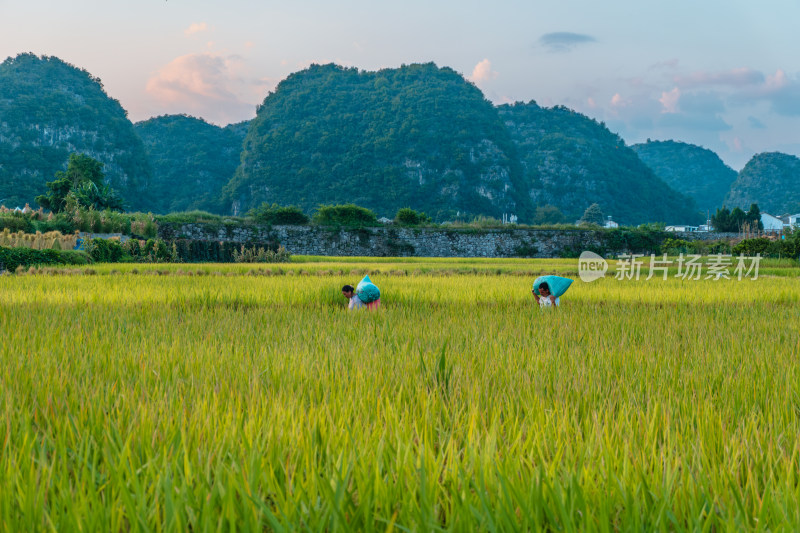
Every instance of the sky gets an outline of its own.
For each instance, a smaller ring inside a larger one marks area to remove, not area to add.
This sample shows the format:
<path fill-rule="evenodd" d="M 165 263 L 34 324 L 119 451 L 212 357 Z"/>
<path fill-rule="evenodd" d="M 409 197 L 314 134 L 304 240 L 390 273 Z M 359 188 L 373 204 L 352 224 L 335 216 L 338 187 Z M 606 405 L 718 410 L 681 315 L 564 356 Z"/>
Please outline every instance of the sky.
<path fill-rule="evenodd" d="M 699 145 L 714 151 L 737 171 L 756 153 L 776 151 L 800 155 L 800 0 L 669 0 L 632 1 L 626 0 L 500 0 L 479 2 L 471 0 L 338 1 L 166 0 L 0 0 L 0 59 L 26 52 L 58 57 L 101 78 L 107 93 L 121 102 L 134 122 L 163 114 L 184 113 L 221 125 L 254 118 L 257 106 L 285 77 L 314 63 L 334 63 L 371 70 L 429 61 L 455 69 L 477 85 L 494 104 L 534 100 L 541 106 L 564 105 L 604 123 L 628 143 L 670 139 Z"/>

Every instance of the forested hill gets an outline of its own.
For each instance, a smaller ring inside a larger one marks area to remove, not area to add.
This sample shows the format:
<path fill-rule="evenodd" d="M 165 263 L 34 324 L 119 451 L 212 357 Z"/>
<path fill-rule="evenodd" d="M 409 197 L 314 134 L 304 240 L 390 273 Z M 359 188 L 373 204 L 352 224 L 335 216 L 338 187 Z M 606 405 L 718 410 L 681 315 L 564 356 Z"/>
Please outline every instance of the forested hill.
<path fill-rule="evenodd" d="M 21 54 L 0 64 L 0 197 L 5 205 L 34 204 L 34 197 L 45 192 L 45 183 L 54 179 L 54 172 L 65 169 L 70 152 L 85 153 L 103 163 L 106 179 L 132 209 L 141 209 L 149 199 L 148 183 L 152 174 L 143 146 L 121 105 L 105 93 L 99 79 L 55 57 Z"/>
<path fill-rule="evenodd" d="M 399 207 L 410 206 L 441 220 L 461 214 L 500 216 L 504 211 L 526 219 L 532 212 L 514 146 L 493 105 L 485 99 L 480 90 L 453 70 L 429 63 L 371 72 L 331 65 L 316 65 L 288 77 L 264 100 L 246 136 L 241 164 L 225 195 L 234 212 L 240 213 L 264 201 L 299 205 L 308 211 L 323 203 L 353 202 L 373 209 L 381 215 L 392 216 Z"/>
<path fill-rule="evenodd" d="M 758 154 L 733 181 L 734 173 L 710 151 L 680 142 L 650 142 L 628 148 L 621 138 L 596 121 L 564 107 L 544 108 L 533 102 L 494 107 L 475 86 L 453 70 L 428 63 L 372 72 L 332 65 L 316 65 L 287 77 L 262 103 L 254 120 L 221 128 L 189 116 L 162 116 L 132 125 L 120 103 L 106 94 L 98 78 L 57 58 L 23 53 L 0 64 L 0 203 L 12 206 L 34 202 L 74 152 L 86 154 L 104 163 L 105 178 L 125 200 L 127 209 L 160 212 L 200 209 L 226 214 L 241 214 L 263 202 L 299 205 L 309 213 L 321 204 L 356 203 L 391 218 L 401 206 L 424 211 L 439 221 L 483 215 L 516 214 L 523 223 L 539 218 L 538 207 L 574 222 L 593 202 L 623 225 L 645 222 L 690 223 L 705 219 L 700 213 L 722 205 L 746 207 L 755 202 L 767 213 L 800 212 L 800 158 L 780 153 Z"/>
<path fill-rule="evenodd" d="M 585 209 L 593 203 L 598 203 L 604 213 L 620 223 L 629 224 L 658 221 L 669 223 L 682 223 L 697 222 L 700 217 L 695 201 L 673 189 L 655 175 L 624 142 L 621 138 L 596 121 L 562 106 L 545 108 L 532 102 L 499 106 L 499 113 L 513 138 L 524 170 L 526 190 L 536 205 L 550 204 L 557 207 L 572 220 L 579 218 Z"/>
<path fill-rule="evenodd" d="M 166 115 L 135 123 L 135 130 L 143 141 L 153 169 L 152 188 L 153 200 L 146 210 L 158 213 L 164 213 L 199 209 L 223 214 L 224 209 L 221 201 L 222 189 L 232 178 L 238 166 L 242 145 L 247 129 L 247 123 L 232 124 L 224 128 L 210 124 L 201 119 L 183 115 Z"/>
<path fill-rule="evenodd" d="M 800 213 L 800 158 L 795 156 L 777 152 L 756 154 L 740 172 L 725 201 L 727 206 L 747 208 L 751 203 L 757 203 L 761 211 L 775 215 Z"/>
<path fill-rule="evenodd" d="M 696 145 L 673 141 L 649 141 L 645 143 L 630 146 L 639 156 L 642 161 L 670 186 L 694 198 L 701 211 L 714 213 L 716 209 L 722 205 L 732 183 L 736 180 L 737 172 L 725 164 L 716 153 Z"/>

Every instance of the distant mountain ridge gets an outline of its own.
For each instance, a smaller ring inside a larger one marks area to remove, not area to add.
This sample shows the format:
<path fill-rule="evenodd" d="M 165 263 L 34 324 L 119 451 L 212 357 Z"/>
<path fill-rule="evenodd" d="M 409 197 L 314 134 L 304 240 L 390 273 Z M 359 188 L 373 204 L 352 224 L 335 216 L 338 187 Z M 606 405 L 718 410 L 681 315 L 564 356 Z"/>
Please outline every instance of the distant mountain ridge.
<path fill-rule="evenodd" d="M 718 207 L 722 206 L 731 186 L 737 177 L 737 172 L 723 163 L 717 154 L 707 149 L 687 143 L 672 141 L 649 141 L 631 146 L 645 164 L 658 176 L 673 188 L 686 194 L 694 199 L 702 213 L 709 212 L 713 214 Z"/>
<path fill-rule="evenodd" d="M 128 209 L 158 212 L 203 209 L 223 214 L 242 213 L 264 201 L 299 205 L 309 212 L 322 203 L 355 202 L 390 218 L 400 206 L 427 212 L 437 220 L 486 215 L 516 214 L 521 222 L 531 221 L 538 208 L 554 205 L 573 221 L 593 202 L 623 225 L 643 222 L 694 223 L 703 207 L 711 211 L 723 203 L 746 208 L 755 201 L 767 212 L 800 211 L 798 157 L 777 153 L 757 154 L 738 175 L 709 150 L 676 141 L 657 141 L 627 147 L 622 139 L 597 121 L 562 106 L 543 108 L 533 102 L 494 107 L 475 85 L 453 70 L 428 63 L 372 72 L 332 65 L 316 65 L 287 77 L 262 103 L 254 120 L 221 128 L 194 117 L 167 115 L 132 124 L 118 102 L 106 94 L 98 78 L 57 58 L 22 54 L 0 63 L 0 201 L 7 205 L 32 204 L 73 152 L 84 153 L 104 163 L 107 180 L 127 202 Z"/>
<path fill-rule="evenodd" d="M 35 196 L 45 192 L 45 183 L 54 179 L 54 172 L 65 169 L 70 152 L 78 152 L 86 154 L 102 162 L 107 182 L 124 198 L 131 209 L 141 209 L 148 201 L 151 169 L 141 141 L 119 102 L 106 94 L 99 79 L 55 57 L 39 57 L 33 54 L 21 54 L 0 64 L 0 197 L 9 205 L 32 203 Z"/>
<path fill-rule="evenodd" d="M 739 207 L 746 208 L 752 203 L 757 203 L 762 213 L 769 213 L 775 215 L 800 213 L 800 158 L 795 156 L 776 152 L 756 154 L 740 172 L 725 200 L 726 205 L 730 207 Z"/>
<path fill-rule="evenodd" d="M 562 106 L 545 108 L 532 102 L 499 106 L 499 112 L 517 145 L 517 151 L 521 159 L 531 201 L 538 205 L 549 204 L 558 207 L 572 220 L 579 218 L 587 207 L 597 202 L 605 214 L 613 217 L 618 223 L 635 224 L 651 221 L 673 223 L 679 221 L 698 222 L 699 215 L 693 200 L 671 188 L 654 174 L 624 142 L 619 136 L 609 131 L 603 124 Z"/>
<path fill-rule="evenodd" d="M 147 207 L 148 211 L 160 213 L 195 210 L 204 210 L 220 214 L 225 211 L 221 201 L 223 188 L 233 176 L 238 166 L 242 145 L 248 126 L 247 122 L 234 124 L 223 128 L 206 122 L 201 119 L 184 115 L 164 115 L 136 123 L 134 129 L 143 141 L 153 170 L 152 185 L 153 199 Z"/>
<path fill-rule="evenodd" d="M 531 213 L 513 143 L 492 105 L 477 88 L 453 70 L 428 63 L 371 72 L 331 65 L 316 65 L 287 77 L 263 102 L 247 133 L 240 167 L 225 192 L 234 212 L 242 212 L 262 202 L 294 203 L 309 211 L 320 204 L 352 202 L 372 209 L 382 215 L 393 216 L 398 208 L 409 206 L 427 212 L 439 220 L 464 215 L 516 213 L 526 218 Z"/>

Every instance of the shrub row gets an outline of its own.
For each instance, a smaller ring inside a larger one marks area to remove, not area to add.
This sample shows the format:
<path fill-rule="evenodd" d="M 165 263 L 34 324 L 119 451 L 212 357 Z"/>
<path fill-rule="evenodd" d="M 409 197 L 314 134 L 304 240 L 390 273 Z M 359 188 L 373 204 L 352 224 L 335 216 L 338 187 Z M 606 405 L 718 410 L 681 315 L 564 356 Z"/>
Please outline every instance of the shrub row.
<path fill-rule="evenodd" d="M 779 240 L 772 240 L 765 238 L 760 238 L 746 239 L 740 242 L 733 247 L 733 254 L 737 255 L 742 254 L 748 256 L 754 256 L 759 253 L 761 257 L 774 258 L 791 258 L 800 260 L 800 231 L 795 231 L 794 233 Z"/>
<path fill-rule="evenodd" d="M 257 262 L 271 263 L 289 261 L 291 256 L 284 248 L 273 246 L 248 246 L 230 242 L 200 241 L 185 239 L 166 241 L 159 239 L 149 239 L 145 241 L 130 239 L 122 243 L 115 239 L 96 239 L 84 241 L 83 246 L 86 256 L 94 262 L 103 263 L 130 262 L 153 263 L 177 262 L 192 263 L 204 262 L 209 263 Z"/>
<path fill-rule="evenodd" d="M 67 250 L 68 251 L 48 249 L 40 250 L 25 247 L 13 248 L 0 247 L 0 270 L 15 271 L 19 266 L 28 267 L 35 265 L 83 265 L 88 264 L 92 261 L 86 252 Z"/>
<path fill-rule="evenodd" d="M 718 240 L 710 241 L 705 241 L 699 240 L 693 241 L 689 241 L 681 239 L 666 238 L 661 245 L 661 252 L 670 255 L 676 255 L 681 253 L 688 254 L 708 255 L 711 254 L 728 254 L 732 253 L 732 246 L 730 242 Z"/>

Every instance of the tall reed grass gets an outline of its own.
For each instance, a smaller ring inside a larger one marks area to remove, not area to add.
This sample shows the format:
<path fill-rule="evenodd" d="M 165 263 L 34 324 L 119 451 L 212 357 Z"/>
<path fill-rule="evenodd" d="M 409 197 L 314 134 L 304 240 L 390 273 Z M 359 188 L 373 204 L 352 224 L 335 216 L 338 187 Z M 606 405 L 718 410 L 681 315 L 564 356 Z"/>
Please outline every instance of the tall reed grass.
<path fill-rule="evenodd" d="M 47 232 L 43 233 L 38 231 L 34 233 L 26 233 L 22 231 L 11 232 L 7 227 L 0 232 L 0 246 L 9 247 L 23 247 L 41 250 L 47 249 L 66 250 L 73 250 L 77 244 L 78 237 L 78 232 L 71 234 L 63 234 L 57 231 Z"/>

